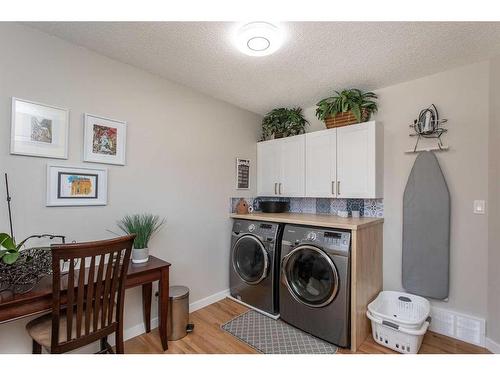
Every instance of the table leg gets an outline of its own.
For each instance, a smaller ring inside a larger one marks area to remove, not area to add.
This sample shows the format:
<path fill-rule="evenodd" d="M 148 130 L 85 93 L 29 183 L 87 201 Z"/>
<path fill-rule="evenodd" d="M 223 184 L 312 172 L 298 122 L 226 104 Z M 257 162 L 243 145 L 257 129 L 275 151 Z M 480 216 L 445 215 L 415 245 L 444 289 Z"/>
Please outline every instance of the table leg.
<path fill-rule="evenodd" d="M 146 332 L 149 333 L 151 330 L 151 315 L 152 293 L 152 283 L 142 284 L 142 292 L 143 312 L 143 316 L 145 327 Z"/>
<path fill-rule="evenodd" d="M 168 345 L 167 324 L 168 320 L 169 288 L 169 269 L 164 267 L 161 271 L 161 276 L 159 282 L 159 299 L 158 304 L 159 312 L 158 310 L 159 322 L 159 330 L 162 346 L 165 351 L 168 350 Z"/>

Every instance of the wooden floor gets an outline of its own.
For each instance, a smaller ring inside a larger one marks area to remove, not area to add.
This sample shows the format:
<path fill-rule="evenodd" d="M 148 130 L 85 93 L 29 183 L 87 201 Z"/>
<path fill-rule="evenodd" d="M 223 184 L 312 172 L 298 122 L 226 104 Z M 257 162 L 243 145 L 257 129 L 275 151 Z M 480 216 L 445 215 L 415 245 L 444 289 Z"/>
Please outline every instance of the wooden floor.
<path fill-rule="evenodd" d="M 219 327 L 224 323 L 248 310 L 247 308 L 229 299 L 225 299 L 190 314 L 190 321 L 196 325 L 194 331 L 181 340 L 169 342 L 169 348 L 167 352 L 163 352 L 157 330 L 133 338 L 125 342 L 125 353 L 130 354 L 141 353 L 194 354 L 200 353 L 207 354 L 254 354 L 258 353 L 253 349 L 224 331 Z M 489 353 L 486 349 L 431 332 L 427 332 L 419 353 L 432 354 L 462 354 Z M 376 344 L 370 336 L 361 346 L 358 353 L 365 354 L 392 354 L 396 352 Z M 339 349 L 339 353 L 352 353 L 348 350 Z"/>

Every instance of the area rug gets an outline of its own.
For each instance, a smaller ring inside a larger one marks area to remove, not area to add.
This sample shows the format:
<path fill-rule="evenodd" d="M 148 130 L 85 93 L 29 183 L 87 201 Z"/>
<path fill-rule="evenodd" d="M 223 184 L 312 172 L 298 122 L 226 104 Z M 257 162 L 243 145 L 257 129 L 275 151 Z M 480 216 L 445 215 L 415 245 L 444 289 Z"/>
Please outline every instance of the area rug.
<path fill-rule="evenodd" d="M 336 346 L 301 331 L 287 324 L 280 320 L 275 320 L 258 312 L 250 309 L 249 311 L 241 315 L 222 325 L 221 328 L 258 351 L 265 354 L 335 354 L 338 349 Z"/>

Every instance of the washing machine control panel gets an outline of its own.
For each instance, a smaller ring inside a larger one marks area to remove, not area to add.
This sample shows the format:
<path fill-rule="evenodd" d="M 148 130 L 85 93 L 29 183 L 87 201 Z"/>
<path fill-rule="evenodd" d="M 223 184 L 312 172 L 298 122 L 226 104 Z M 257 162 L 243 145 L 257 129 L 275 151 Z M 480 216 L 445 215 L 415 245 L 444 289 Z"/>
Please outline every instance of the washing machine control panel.
<path fill-rule="evenodd" d="M 348 251 L 350 247 L 350 243 L 351 235 L 349 232 L 345 232 L 332 230 L 312 230 L 307 232 L 304 240 L 314 242 L 323 247 L 338 250 L 344 251 Z"/>

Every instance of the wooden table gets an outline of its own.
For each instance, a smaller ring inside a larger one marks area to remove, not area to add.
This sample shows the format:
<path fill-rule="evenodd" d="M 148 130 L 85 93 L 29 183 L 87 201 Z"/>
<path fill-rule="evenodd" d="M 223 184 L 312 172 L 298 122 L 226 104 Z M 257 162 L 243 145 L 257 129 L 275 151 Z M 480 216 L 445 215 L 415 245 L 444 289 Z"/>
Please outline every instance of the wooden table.
<path fill-rule="evenodd" d="M 151 326 L 152 283 L 158 280 L 159 284 L 158 319 L 159 319 L 159 330 L 162 346 L 164 350 L 168 350 L 167 330 L 168 314 L 169 292 L 169 271 L 170 263 L 164 261 L 151 255 L 149 261 L 143 264 L 136 264 L 130 263 L 128 270 L 125 288 L 132 288 L 142 285 L 143 315 L 146 332 L 150 332 Z M 52 307 L 52 276 L 46 276 L 29 292 L 22 294 L 13 294 L 8 291 L 0 292 L 0 323 L 3 323 L 45 312 L 51 311 Z"/>

